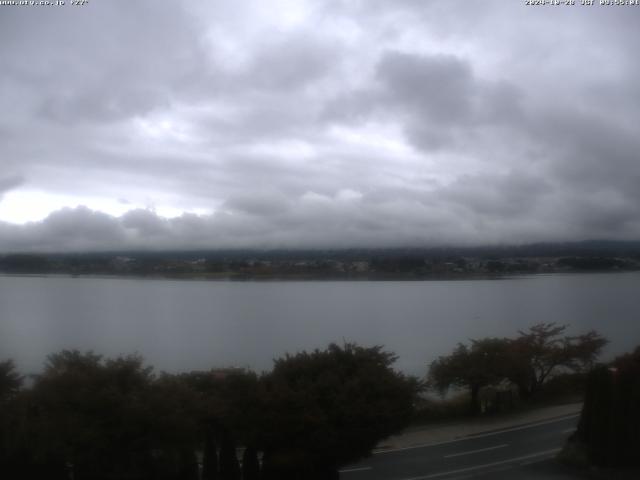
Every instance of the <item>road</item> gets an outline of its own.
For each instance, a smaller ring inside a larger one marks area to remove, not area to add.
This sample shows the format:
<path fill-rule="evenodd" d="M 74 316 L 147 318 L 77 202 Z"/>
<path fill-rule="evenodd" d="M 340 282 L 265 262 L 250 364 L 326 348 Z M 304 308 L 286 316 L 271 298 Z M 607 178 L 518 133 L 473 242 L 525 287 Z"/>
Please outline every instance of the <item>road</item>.
<path fill-rule="evenodd" d="M 578 414 L 564 417 L 477 435 L 457 440 L 434 444 L 415 446 L 378 452 L 359 463 L 343 468 L 340 472 L 340 479 L 345 480 L 449 480 L 466 478 L 507 479 L 552 479 L 556 480 L 578 478 L 565 471 L 551 459 L 556 455 L 577 425 Z"/>

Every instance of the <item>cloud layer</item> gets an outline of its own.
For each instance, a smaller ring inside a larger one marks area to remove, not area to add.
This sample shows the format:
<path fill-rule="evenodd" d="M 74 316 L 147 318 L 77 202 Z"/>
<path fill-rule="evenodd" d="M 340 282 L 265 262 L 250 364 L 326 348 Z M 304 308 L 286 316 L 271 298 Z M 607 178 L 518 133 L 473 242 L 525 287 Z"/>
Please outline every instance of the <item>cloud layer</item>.
<path fill-rule="evenodd" d="M 117 2 L 95 2 L 84 8 L 2 7 L 0 18 L 0 111 L 0 251 L 141 248 L 410 246 L 499 243 L 597 238 L 638 239 L 640 232 L 640 138 L 637 134 L 640 62 L 634 47 L 639 8 L 626 7 L 527 8 L 518 2 L 486 1 L 473 6 L 463 1 L 253 1 L 163 6 L 144 0 L 125 7 Z"/>

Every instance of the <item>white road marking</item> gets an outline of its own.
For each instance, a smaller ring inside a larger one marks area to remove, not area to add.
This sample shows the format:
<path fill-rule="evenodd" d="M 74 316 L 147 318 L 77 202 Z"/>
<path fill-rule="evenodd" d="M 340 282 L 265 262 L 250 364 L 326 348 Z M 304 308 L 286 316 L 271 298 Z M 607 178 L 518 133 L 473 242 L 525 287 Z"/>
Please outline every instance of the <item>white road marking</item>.
<path fill-rule="evenodd" d="M 502 466 L 494 468 L 488 469 L 482 472 L 483 475 L 492 474 L 506 471 L 514 469 L 514 465 L 508 465 L 506 466 Z M 472 478 L 477 478 L 477 475 L 472 473 L 473 474 L 467 474 L 460 476 L 451 477 L 447 480 L 466 480 Z"/>
<path fill-rule="evenodd" d="M 346 469 L 339 470 L 339 473 L 345 473 L 361 471 L 372 470 L 372 467 L 368 466 L 364 466 L 366 467 L 361 467 Z"/>
<path fill-rule="evenodd" d="M 515 463 L 537 457 L 546 456 L 550 456 L 559 452 L 562 449 L 558 448 L 552 450 L 548 450 L 514 458 L 501 461 L 478 465 L 450 471 L 437 473 L 424 476 L 407 478 L 403 480 L 424 480 L 458 474 L 495 466 L 503 465 L 511 463 Z"/>
<path fill-rule="evenodd" d="M 456 457 L 473 454 L 483 452 L 506 447 L 509 445 L 507 444 L 503 444 L 501 445 L 500 445 L 473 450 L 443 456 L 445 457 L 443 458 L 451 458 Z"/>
<path fill-rule="evenodd" d="M 576 431 L 576 428 L 567 428 L 569 429 L 562 430 L 561 434 L 562 433 L 564 434 L 568 433 L 572 433 Z"/>
<path fill-rule="evenodd" d="M 400 451 L 416 449 L 442 445 L 485 437 L 497 435 L 504 433 L 532 428 L 543 425 L 559 422 L 573 418 L 580 417 L 579 413 L 561 417 L 530 424 L 490 432 L 471 435 L 451 440 L 439 442 L 421 444 L 405 447 L 393 448 L 371 452 L 374 455 L 378 455 Z"/>

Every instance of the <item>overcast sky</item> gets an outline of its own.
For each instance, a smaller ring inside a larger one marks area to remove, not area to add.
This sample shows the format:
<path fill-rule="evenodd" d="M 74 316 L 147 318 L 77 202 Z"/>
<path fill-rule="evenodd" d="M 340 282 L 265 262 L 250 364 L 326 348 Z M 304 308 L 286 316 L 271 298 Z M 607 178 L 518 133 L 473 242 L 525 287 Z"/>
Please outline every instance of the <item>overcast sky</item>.
<path fill-rule="evenodd" d="M 361 0 L 276 0 L 187 2 L 90 0 L 87 6 L 0 6 L 0 251 L 149 248 L 412 246 L 512 243 L 564 240 L 640 238 L 640 56 L 638 52 L 640 6 L 526 6 L 520 0 Z"/>

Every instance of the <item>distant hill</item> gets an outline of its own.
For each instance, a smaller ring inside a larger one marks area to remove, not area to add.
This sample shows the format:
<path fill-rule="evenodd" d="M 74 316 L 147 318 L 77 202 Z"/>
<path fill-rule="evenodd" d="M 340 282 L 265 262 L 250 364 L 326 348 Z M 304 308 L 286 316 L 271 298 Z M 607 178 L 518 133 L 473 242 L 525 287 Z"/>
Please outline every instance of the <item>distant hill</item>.
<path fill-rule="evenodd" d="M 201 258 L 232 259 L 290 259 L 294 260 L 309 259 L 323 259 L 332 258 L 345 260 L 408 256 L 419 256 L 427 258 L 466 257 L 498 258 L 517 257 L 598 256 L 640 256 L 640 240 L 632 241 L 587 240 L 589 241 L 553 243 L 537 243 L 518 245 L 464 246 L 455 246 L 380 248 L 301 249 L 231 249 L 191 250 L 167 250 L 155 251 L 135 250 L 91 252 L 23 254 L 0 255 L 0 259 L 15 256 L 42 257 L 52 259 L 67 259 L 71 258 L 88 259 L 104 259 L 118 256 L 151 259 L 193 260 Z"/>
<path fill-rule="evenodd" d="M 594 241 L 565 243 L 543 243 L 519 245 L 461 247 L 451 246 L 416 248 L 296 250 L 194 250 L 136 251 L 21 254 L 0 255 L 0 272 L 14 274 L 48 274 L 55 273 L 77 275 L 95 274 L 104 275 L 123 275 L 244 279 L 294 278 L 302 279 L 330 278 L 387 278 L 394 279 L 457 276 L 576 271 L 640 270 L 640 242 Z"/>

